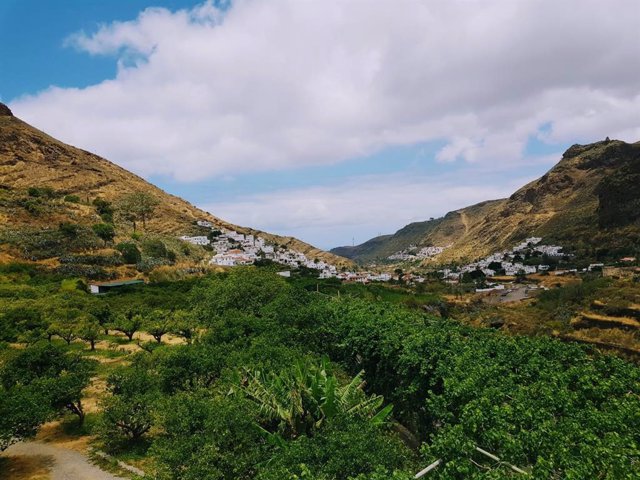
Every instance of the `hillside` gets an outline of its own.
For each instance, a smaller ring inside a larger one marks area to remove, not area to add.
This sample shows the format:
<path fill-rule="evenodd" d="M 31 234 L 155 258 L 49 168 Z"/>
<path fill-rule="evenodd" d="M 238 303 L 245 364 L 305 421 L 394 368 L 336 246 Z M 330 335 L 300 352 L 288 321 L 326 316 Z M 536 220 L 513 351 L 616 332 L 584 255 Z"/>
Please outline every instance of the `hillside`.
<path fill-rule="evenodd" d="M 355 247 L 340 247 L 331 251 L 363 263 L 385 260 L 392 253 L 405 249 L 413 244 L 419 247 L 434 246 L 451 246 L 433 260 L 425 261 L 443 263 L 477 258 L 512 245 L 530 236 L 542 236 L 545 241 L 562 245 L 565 249 L 582 255 L 594 257 L 632 253 L 637 251 L 640 238 L 640 143 L 629 144 L 621 141 L 607 140 L 587 145 L 574 145 L 566 151 L 558 164 L 542 177 L 521 188 L 508 198 L 485 202 L 451 212 L 437 220 L 410 224 L 394 234 L 375 238 Z"/>
<path fill-rule="evenodd" d="M 158 235 L 175 242 L 178 236 L 204 234 L 194 223 L 198 220 L 208 220 L 218 227 L 245 233 L 258 234 L 269 242 L 303 253 L 310 258 L 317 258 L 339 266 L 350 265 L 350 261 L 325 252 L 292 237 L 283 237 L 244 227 L 236 226 L 199 209 L 182 199 L 167 193 L 128 171 L 90 152 L 64 144 L 20 120 L 4 105 L 0 104 L 0 242 L 4 257 L 25 257 L 27 243 L 41 242 L 41 250 L 46 251 L 46 243 L 54 241 L 49 238 L 40 238 L 42 233 L 57 230 L 60 224 L 73 224 L 82 229 L 102 221 L 93 202 L 98 198 L 115 205 L 124 196 L 133 192 L 144 192 L 153 196 L 159 203 L 141 233 L 145 235 Z M 131 239 L 132 226 L 115 215 L 116 241 Z M 78 250 L 96 248 L 95 242 L 76 240 L 72 248 Z M 43 253 L 40 257 L 46 261 L 47 254 Z"/>

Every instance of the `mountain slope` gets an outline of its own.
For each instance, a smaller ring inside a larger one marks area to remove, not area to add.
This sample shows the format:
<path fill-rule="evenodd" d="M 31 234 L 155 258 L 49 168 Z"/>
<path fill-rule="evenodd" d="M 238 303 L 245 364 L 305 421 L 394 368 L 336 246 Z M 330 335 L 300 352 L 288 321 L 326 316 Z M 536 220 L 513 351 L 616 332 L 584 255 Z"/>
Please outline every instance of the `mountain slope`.
<path fill-rule="evenodd" d="M 113 203 L 125 195 L 134 192 L 147 192 L 160 201 L 153 216 L 147 223 L 145 232 L 172 237 L 204 233 L 194 224 L 198 220 L 207 220 L 219 227 L 246 233 L 258 234 L 268 241 L 303 253 L 310 258 L 317 258 L 339 266 L 351 265 L 351 261 L 323 251 L 291 237 L 283 237 L 231 224 L 197 208 L 180 198 L 167 193 L 128 171 L 94 154 L 62 143 L 15 117 L 5 105 L 0 104 L 0 231 L 7 233 L 33 232 L 39 230 L 50 230 L 65 222 L 88 226 L 101 221 L 92 202 L 97 197 Z M 41 188 L 46 187 L 54 190 L 57 198 L 46 202 L 29 197 L 28 188 Z M 116 218 L 116 240 L 129 238 L 131 227 Z M 76 196 L 78 201 L 67 202 L 60 199 L 65 196 Z M 20 252 L 5 246 L 4 250 L 14 255 Z"/>
<path fill-rule="evenodd" d="M 485 202 L 451 212 L 437 220 L 412 224 L 391 235 L 376 238 L 355 247 L 340 248 L 333 251 L 363 263 L 387 258 L 391 251 L 396 252 L 414 244 L 418 246 L 451 246 L 435 259 L 438 263 L 473 259 L 510 246 L 530 236 L 541 236 L 547 242 L 563 245 L 566 249 L 587 255 L 595 256 L 637 251 L 640 240 L 640 143 L 629 144 L 621 141 L 606 140 L 588 145 L 574 145 L 565 152 L 559 163 L 543 176 L 518 190 L 509 198 Z"/>

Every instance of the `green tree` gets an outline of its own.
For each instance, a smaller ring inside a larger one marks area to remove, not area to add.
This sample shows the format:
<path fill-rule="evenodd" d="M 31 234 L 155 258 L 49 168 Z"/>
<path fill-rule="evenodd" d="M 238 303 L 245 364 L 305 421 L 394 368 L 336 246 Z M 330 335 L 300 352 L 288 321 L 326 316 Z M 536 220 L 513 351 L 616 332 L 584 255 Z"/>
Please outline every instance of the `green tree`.
<path fill-rule="evenodd" d="M 131 368 L 121 368 L 109 376 L 107 380 L 107 391 L 109 395 L 103 400 L 102 436 L 108 445 L 113 446 L 122 441 L 137 441 L 150 430 L 154 422 L 154 410 L 159 397 L 157 377 L 147 369 L 138 367 Z"/>
<path fill-rule="evenodd" d="M 142 222 L 144 228 L 146 229 L 146 222 L 151 218 L 152 218 L 156 208 L 159 204 L 157 198 L 150 194 L 145 192 L 133 192 L 121 198 L 118 205 L 118 209 L 124 219 L 132 223 L 134 231 L 135 233 L 137 222 Z"/>
<path fill-rule="evenodd" d="M 99 325 L 103 330 L 105 335 L 108 335 L 109 326 L 111 323 L 113 318 L 113 314 L 109 304 L 105 303 L 99 303 L 90 308 L 89 312 L 97 321 Z"/>
<path fill-rule="evenodd" d="M 156 341 L 157 343 L 161 343 L 163 336 L 172 330 L 172 316 L 171 312 L 156 309 L 151 312 L 145 317 L 144 328 Z"/>
<path fill-rule="evenodd" d="M 77 355 L 68 354 L 62 349 L 49 344 L 41 344 L 22 350 L 10 357 L 3 367 L 0 376 L 0 382 L 5 391 L 16 389 L 28 389 L 32 393 L 40 396 L 40 402 L 47 407 L 52 415 L 66 410 L 78 416 L 81 425 L 85 416 L 82 404 L 82 391 L 88 384 L 95 367 L 95 362 L 82 358 Z"/>
<path fill-rule="evenodd" d="M 91 352 L 95 350 L 95 345 L 100 337 L 101 331 L 101 327 L 98 321 L 93 317 L 87 315 L 82 319 L 77 328 L 77 333 L 79 338 L 89 343 Z"/>
<path fill-rule="evenodd" d="M 183 310 L 179 310 L 174 312 L 173 313 L 173 320 L 171 326 L 171 333 L 183 338 L 189 344 L 192 342 L 197 332 L 197 325 L 194 317 L 190 312 Z"/>
<path fill-rule="evenodd" d="M 131 341 L 135 333 L 141 329 L 144 323 L 143 317 L 139 314 L 132 312 L 128 312 L 124 315 L 121 314 L 116 316 L 112 326 L 113 329 L 122 333 Z"/>
<path fill-rule="evenodd" d="M 112 224 L 105 223 L 98 224 L 93 224 L 92 229 L 97 236 L 104 241 L 105 246 L 112 241 L 115 236 L 115 230 Z"/>

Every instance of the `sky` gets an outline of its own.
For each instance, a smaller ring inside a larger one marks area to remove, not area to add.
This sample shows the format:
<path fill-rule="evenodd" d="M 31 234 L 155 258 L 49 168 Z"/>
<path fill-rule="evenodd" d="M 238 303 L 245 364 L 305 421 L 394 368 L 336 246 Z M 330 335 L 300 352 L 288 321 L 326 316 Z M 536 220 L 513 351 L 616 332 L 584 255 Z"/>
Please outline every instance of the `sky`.
<path fill-rule="evenodd" d="M 571 144 L 594 142 L 609 137 L 629 141 L 640 141 L 640 3 L 636 0 L 313 0 L 166 1 L 162 0 L 0 0 L 0 99 L 20 118 L 66 142 L 98 154 L 227 221 L 301 239 L 325 249 L 354 243 L 485 200 L 504 197 L 551 168 Z"/>

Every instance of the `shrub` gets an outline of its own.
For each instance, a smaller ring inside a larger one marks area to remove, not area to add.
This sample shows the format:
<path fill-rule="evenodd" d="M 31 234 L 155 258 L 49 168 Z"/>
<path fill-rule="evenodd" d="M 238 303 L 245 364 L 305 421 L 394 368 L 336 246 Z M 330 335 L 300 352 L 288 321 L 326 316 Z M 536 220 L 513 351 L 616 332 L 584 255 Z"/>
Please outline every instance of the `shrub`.
<path fill-rule="evenodd" d="M 67 195 L 64 197 L 64 201 L 70 203 L 80 203 L 80 197 L 76 195 Z"/>
<path fill-rule="evenodd" d="M 114 209 L 111 203 L 107 201 L 100 198 L 95 198 L 92 203 L 96 208 L 97 213 L 100 215 L 106 214 L 113 215 Z"/>
<path fill-rule="evenodd" d="M 116 249 L 121 253 L 125 263 L 128 264 L 136 264 L 141 261 L 141 254 L 135 243 L 125 242 L 117 244 Z"/>
<path fill-rule="evenodd" d="M 31 197 L 36 197 L 53 198 L 57 196 L 57 194 L 53 188 L 49 187 L 30 187 L 28 190 L 28 195 Z"/>
<path fill-rule="evenodd" d="M 76 237 L 80 228 L 79 225 L 69 222 L 63 222 L 59 224 L 59 231 L 64 235 L 68 237 Z"/>
<path fill-rule="evenodd" d="M 158 239 L 146 239 L 142 244 L 142 250 L 144 254 L 150 257 L 155 258 L 167 258 L 167 251 L 166 247 L 162 241 Z"/>
<path fill-rule="evenodd" d="M 37 216 L 44 212 L 43 206 L 38 200 L 34 199 L 28 199 L 21 202 L 21 204 L 31 215 Z"/>
<path fill-rule="evenodd" d="M 104 241 L 105 245 L 109 242 L 112 241 L 115 236 L 115 230 L 112 224 L 105 223 L 98 224 L 93 224 L 92 229 L 96 235 Z"/>
<path fill-rule="evenodd" d="M 72 278 L 68 279 L 62 279 L 60 290 L 63 291 L 77 291 L 75 290 L 83 291 L 87 291 L 87 285 L 81 279 L 77 278 Z"/>

